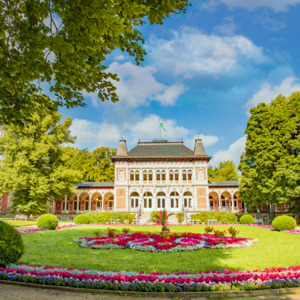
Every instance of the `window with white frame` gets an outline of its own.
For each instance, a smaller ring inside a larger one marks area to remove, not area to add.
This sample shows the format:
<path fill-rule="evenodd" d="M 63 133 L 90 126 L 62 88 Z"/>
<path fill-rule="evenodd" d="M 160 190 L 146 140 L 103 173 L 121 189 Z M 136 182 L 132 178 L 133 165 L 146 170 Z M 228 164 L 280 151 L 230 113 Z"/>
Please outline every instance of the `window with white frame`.
<path fill-rule="evenodd" d="M 131 170 L 130 173 L 130 181 L 134 181 L 134 176 L 135 174 L 133 170 Z"/>
<path fill-rule="evenodd" d="M 161 175 L 161 179 L 162 181 L 166 181 L 166 171 L 164 170 L 162 170 Z"/>
<path fill-rule="evenodd" d="M 185 192 L 183 196 L 184 200 L 184 207 L 187 208 L 192 208 L 192 193 L 190 192 Z"/>
<path fill-rule="evenodd" d="M 192 170 L 188 170 L 188 181 L 191 181 L 192 179 Z"/>
<path fill-rule="evenodd" d="M 157 195 L 157 208 L 160 209 L 164 209 L 165 207 L 165 200 L 166 196 L 164 192 L 159 192 Z"/>
<path fill-rule="evenodd" d="M 177 192 L 173 192 L 170 194 L 171 208 L 179 208 L 179 194 Z"/>
<path fill-rule="evenodd" d="M 158 170 L 156 172 L 156 181 L 160 181 L 161 179 L 161 172 L 162 171 Z"/>
<path fill-rule="evenodd" d="M 148 192 L 147 191 L 144 195 L 144 208 L 147 209 L 151 209 L 152 207 L 152 193 Z"/>
<path fill-rule="evenodd" d="M 170 170 L 169 173 L 169 179 L 170 181 L 174 181 L 175 177 L 174 175 L 174 171 L 172 170 Z"/>
<path fill-rule="evenodd" d="M 187 172 L 188 171 L 184 170 L 182 172 L 182 179 L 183 181 L 187 181 Z"/>
<path fill-rule="evenodd" d="M 143 173 L 143 181 L 146 182 L 152 182 L 153 178 L 153 171 L 151 170 L 144 170 Z"/>
<path fill-rule="evenodd" d="M 140 174 L 139 170 L 136 170 L 135 173 L 135 181 L 138 182 L 140 181 Z"/>
<path fill-rule="evenodd" d="M 130 204 L 131 208 L 138 208 L 139 206 L 139 194 L 137 192 L 133 192 L 132 194 L 131 192 L 130 199 Z"/>

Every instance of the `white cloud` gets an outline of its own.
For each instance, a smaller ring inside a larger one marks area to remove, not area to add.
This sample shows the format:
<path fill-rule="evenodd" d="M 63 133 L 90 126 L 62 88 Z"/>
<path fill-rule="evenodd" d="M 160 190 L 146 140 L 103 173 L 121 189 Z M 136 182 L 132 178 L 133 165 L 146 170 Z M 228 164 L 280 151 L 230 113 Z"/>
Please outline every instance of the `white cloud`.
<path fill-rule="evenodd" d="M 222 34 L 227 35 L 233 35 L 235 32 L 237 28 L 237 26 L 234 21 L 232 16 L 230 16 L 223 19 L 223 23 L 222 24 L 215 27 L 214 29 Z"/>
<path fill-rule="evenodd" d="M 141 67 L 128 62 L 121 64 L 117 62 L 113 62 L 109 67 L 109 72 L 118 74 L 120 81 L 114 81 L 114 84 L 117 88 L 117 93 L 120 100 L 118 104 L 132 109 L 141 106 L 147 105 L 152 101 L 157 101 L 163 106 L 167 106 L 174 105 L 179 96 L 185 92 L 186 88 L 183 84 L 178 82 L 171 86 L 158 82 L 153 75 L 157 72 L 154 67 L 150 66 Z M 84 96 L 90 98 L 94 106 L 97 106 L 99 102 L 97 93 L 85 93 Z"/>
<path fill-rule="evenodd" d="M 221 36 L 213 34 L 209 35 L 202 33 L 198 29 L 189 27 L 183 27 L 179 30 L 173 32 L 173 38 L 169 40 L 160 39 L 154 36 L 150 38 L 149 55 L 154 65 L 162 71 L 169 74 L 172 73 L 176 76 L 190 74 L 209 74 L 213 75 L 225 72 L 230 72 L 235 69 L 245 69 L 248 65 L 252 65 L 270 63 L 271 59 L 265 55 L 262 48 L 254 45 L 252 41 L 243 36 L 238 35 L 230 36 Z"/>
<path fill-rule="evenodd" d="M 249 108 L 257 106 L 259 103 L 263 102 L 267 103 L 272 102 L 270 101 L 274 99 L 280 94 L 281 94 L 285 96 L 289 96 L 292 92 L 296 91 L 300 91 L 300 83 L 298 78 L 294 77 L 287 77 L 282 81 L 280 85 L 276 86 L 272 86 L 268 83 L 266 82 L 262 84 L 260 90 L 253 95 L 248 101 L 246 104 L 246 107 Z"/>
<path fill-rule="evenodd" d="M 236 166 L 238 165 L 240 161 L 240 157 L 242 153 L 245 149 L 246 143 L 246 136 L 243 136 L 232 144 L 231 144 L 227 150 L 221 150 L 216 152 L 213 156 L 212 160 L 210 161 L 210 165 L 214 166 L 218 166 L 220 162 L 230 160 L 234 162 Z"/>
<path fill-rule="evenodd" d="M 117 143 L 121 136 L 121 132 L 119 126 L 115 124 L 103 123 L 99 123 L 86 120 L 82 119 L 74 119 L 71 126 L 71 133 L 77 137 L 76 143 L 76 147 L 84 149 L 87 148 L 91 150 L 101 146 L 105 146 L 114 147 Z"/>
<path fill-rule="evenodd" d="M 185 145 L 193 150 L 196 138 L 202 138 L 204 146 L 210 146 L 216 143 L 219 139 L 215 136 L 207 136 L 203 134 L 195 135 L 194 131 L 178 125 L 176 121 L 171 119 L 162 119 L 160 120 L 163 124 L 166 131 L 162 129 L 159 131 L 159 116 L 152 114 L 135 122 L 133 120 L 111 124 L 109 123 L 99 123 L 81 119 L 74 119 L 71 128 L 71 134 L 77 136 L 76 147 L 81 148 L 87 148 L 91 150 L 101 146 L 116 147 L 120 138 L 125 138 L 130 148 L 136 145 L 139 140 L 152 140 L 160 138 L 163 139 L 177 141 L 182 139 Z"/>
<path fill-rule="evenodd" d="M 248 10 L 254 10 L 258 8 L 268 8 L 276 12 L 287 11 L 291 6 L 295 6 L 299 4 L 300 0 L 247 0 L 219 0 L 219 3 L 222 3 L 226 5 L 231 8 L 242 8 Z M 218 1 L 214 0 L 209 0 L 202 5 L 203 8 L 211 10 L 211 9 L 216 7 Z"/>

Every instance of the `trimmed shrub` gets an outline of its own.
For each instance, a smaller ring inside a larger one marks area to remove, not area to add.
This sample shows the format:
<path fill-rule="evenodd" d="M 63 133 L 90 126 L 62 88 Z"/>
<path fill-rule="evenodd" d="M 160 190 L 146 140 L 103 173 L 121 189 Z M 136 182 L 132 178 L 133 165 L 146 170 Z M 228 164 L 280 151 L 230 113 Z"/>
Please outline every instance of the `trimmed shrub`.
<path fill-rule="evenodd" d="M 91 223 L 91 222 L 90 218 L 88 214 L 80 214 L 82 215 L 77 215 L 75 218 L 74 223 L 77 224 L 87 224 Z"/>
<path fill-rule="evenodd" d="M 182 212 L 178 212 L 176 215 L 176 216 L 178 223 L 180 223 L 181 224 L 184 220 L 184 213 Z"/>
<path fill-rule="evenodd" d="M 224 219 L 224 222 L 221 223 L 232 224 L 236 224 L 238 223 L 238 219 L 236 215 L 232 212 L 231 212 L 227 214 L 226 215 Z"/>
<path fill-rule="evenodd" d="M 15 263 L 21 256 L 23 252 L 24 247 L 21 235 L 17 231 L 14 227 L 4 222 L 0 221 L 0 266 L 4 267 L 10 263 Z"/>
<path fill-rule="evenodd" d="M 131 224 L 133 220 L 137 219 L 136 218 L 134 214 L 128 213 L 122 213 L 121 218 L 120 216 L 120 221 L 123 225 L 125 222 L 126 221 L 128 221 L 129 224 Z"/>
<path fill-rule="evenodd" d="M 156 211 L 152 211 L 150 217 L 151 221 L 155 223 L 159 220 L 157 218 L 159 215 L 157 211 Z"/>
<path fill-rule="evenodd" d="M 48 229 L 53 230 L 57 227 L 59 222 L 57 217 L 55 215 L 51 214 L 45 214 L 41 216 L 37 219 L 37 227 L 40 229 Z"/>
<path fill-rule="evenodd" d="M 240 218 L 240 223 L 243 224 L 254 224 L 255 222 L 254 218 L 252 218 L 254 217 L 248 214 L 245 215 Z"/>
<path fill-rule="evenodd" d="M 294 229 L 297 225 L 295 220 L 293 217 L 285 215 L 284 215 L 276 217 L 272 222 L 273 229 L 278 231 L 285 230 L 289 230 Z"/>

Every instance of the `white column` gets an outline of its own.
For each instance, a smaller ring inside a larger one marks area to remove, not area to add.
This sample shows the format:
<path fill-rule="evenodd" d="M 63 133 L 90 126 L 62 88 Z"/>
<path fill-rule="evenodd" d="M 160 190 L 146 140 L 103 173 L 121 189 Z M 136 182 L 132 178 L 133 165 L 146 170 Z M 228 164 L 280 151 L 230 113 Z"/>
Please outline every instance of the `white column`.
<path fill-rule="evenodd" d="M 234 207 L 233 194 L 231 194 L 231 212 L 233 212 L 234 211 Z"/>
<path fill-rule="evenodd" d="M 218 194 L 218 200 L 219 206 L 219 210 L 221 210 L 221 196 L 222 195 Z"/>
<path fill-rule="evenodd" d="M 77 208 L 76 213 L 80 212 L 79 211 L 79 200 L 80 196 L 78 194 L 77 196 Z"/>
<path fill-rule="evenodd" d="M 68 212 L 67 207 L 67 197 L 65 194 L 64 198 L 65 208 L 65 212 Z"/>
<path fill-rule="evenodd" d="M 91 202 L 92 198 L 92 195 L 89 195 L 89 212 L 91 212 L 92 208 L 91 210 L 92 206 L 92 200 Z"/>
<path fill-rule="evenodd" d="M 101 194 L 102 204 L 102 213 L 104 210 L 104 196 L 105 195 Z"/>

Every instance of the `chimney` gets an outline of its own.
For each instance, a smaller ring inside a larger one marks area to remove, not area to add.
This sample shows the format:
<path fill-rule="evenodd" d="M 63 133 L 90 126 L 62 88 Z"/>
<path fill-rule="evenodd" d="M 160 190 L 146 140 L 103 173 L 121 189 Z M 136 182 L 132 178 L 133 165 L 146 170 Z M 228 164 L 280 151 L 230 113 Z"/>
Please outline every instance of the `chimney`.
<path fill-rule="evenodd" d="M 196 139 L 195 141 L 194 156 L 207 156 L 205 152 L 204 147 L 202 141 L 202 139 Z"/>
<path fill-rule="evenodd" d="M 116 157 L 127 157 L 128 155 L 126 144 L 126 140 L 120 140 L 119 143 L 118 149 L 116 155 Z"/>

